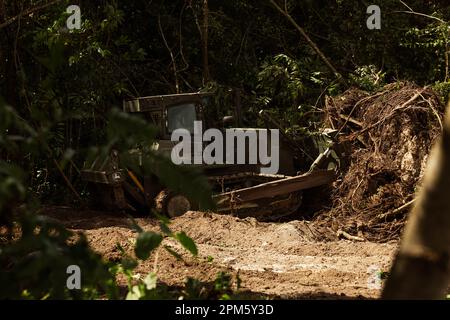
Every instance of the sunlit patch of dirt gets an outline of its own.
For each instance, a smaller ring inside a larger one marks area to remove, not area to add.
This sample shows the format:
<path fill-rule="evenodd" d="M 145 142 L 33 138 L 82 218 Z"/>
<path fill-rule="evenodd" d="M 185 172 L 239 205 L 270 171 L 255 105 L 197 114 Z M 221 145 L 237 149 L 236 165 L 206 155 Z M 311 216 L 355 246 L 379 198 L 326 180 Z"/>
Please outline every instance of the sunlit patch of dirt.
<path fill-rule="evenodd" d="M 318 242 L 313 240 L 315 231 L 303 221 L 294 221 L 283 223 L 264 223 L 251 219 L 240 219 L 230 216 L 198 212 L 190 212 L 171 221 L 171 228 L 175 231 L 183 230 L 195 240 L 199 250 L 199 256 L 194 258 L 185 252 L 179 244 L 170 239 L 163 240 L 167 244 L 182 253 L 186 261 L 179 261 L 162 249 L 157 250 L 147 261 L 140 263 L 136 271 L 142 274 L 157 270 L 159 280 L 169 285 L 182 286 L 188 276 L 205 281 L 213 281 L 218 272 L 222 271 L 241 276 L 243 290 L 275 297 L 290 298 L 373 298 L 379 297 L 380 289 L 374 288 L 371 282 L 379 271 L 387 271 L 397 247 L 395 242 L 379 244 L 375 243 L 342 241 Z M 92 248 L 111 261 L 119 261 L 121 256 L 117 243 L 132 255 L 136 233 L 128 227 L 129 220 L 127 216 L 114 213 L 91 211 L 79 211 L 67 208 L 48 208 L 46 214 L 59 221 L 72 230 L 85 233 Z M 142 217 L 134 220 L 145 230 L 158 230 L 158 221 Z"/>

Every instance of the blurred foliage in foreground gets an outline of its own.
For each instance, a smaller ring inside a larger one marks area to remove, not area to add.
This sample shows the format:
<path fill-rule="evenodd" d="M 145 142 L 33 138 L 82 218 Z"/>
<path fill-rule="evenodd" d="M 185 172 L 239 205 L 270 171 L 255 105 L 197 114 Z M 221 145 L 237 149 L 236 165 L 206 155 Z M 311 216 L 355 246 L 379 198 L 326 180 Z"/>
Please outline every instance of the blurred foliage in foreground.
<path fill-rule="evenodd" d="M 129 293 L 127 298 L 162 298 L 163 296 L 148 293 L 149 279 L 156 279 L 153 274 L 144 279 L 145 288 L 140 284 L 132 285 L 133 270 L 137 265 L 137 259 L 144 260 L 148 259 L 152 251 L 159 247 L 165 237 L 170 237 L 177 241 L 195 257 L 198 253 L 195 243 L 183 232 L 173 233 L 168 226 L 170 221 L 161 218 L 161 233 L 156 233 L 142 230 L 136 223 L 130 224 L 138 234 L 135 247 L 135 258 L 125 257 L 121 263 L 104 262 L 101 257 L 90 249 L 84 235 L 72 233 L 50 219 L 38 214 L 39 200 L 29 189 L 29 181 L 24 169 L 20 167 L 20 160 L 15 163 L 10 159 L 21 159 L 25 154 L 28 159 L 38 158 L 47 161 L 54 160 L 57 167 L 62 171 L 76 153 L 72 150 L 65 150 L 63 159 L 57 161 L 53 158 L 51 140 L 45 133 L 53 124 L 49 121 L 42 126 L 29 123 L 19 116 L 16 111 L 2 101 L 0 108 L 0 147 L 8 156 L 7 160 L 0 161 L 0 222 L 2 226 L 0 248 L 0 298 L 51 299 L 74 298 L 90 299 L 105 296 L 109 298 L 120 298 L 119 289 L 116 282 L 116 276 L 121 272 L 129 278 Z M 151 145 L 154 131 L 143 120 L 113 109 L 109 116 L 107 141 L 104 146 L 92 148 L 91 152 L 96 155 L 108 155 L 113 147 L 121 151 L 126 156 L 128 150 L 142 144 Z M 176 188 L 194 186 L 198 193 L 187 193 L 193 200 L 197 201 L 206 208 L 211 207 L 211 194 L 206 179 L 196 172 L 189 172 L 172 164 L 169 160 L 158 157 L 148 150 L 143 155 L 145 165 L 139 168 L 145 171 L 157 167 L 158 171 L 153 172 L 169 187 Z M 82 271 L 82 290 L 68 290 L 66 286 L 67 275 L 66 270 L 69 265 L 78 265 Z M 178 259 L 182 259 L 181 255 L 165 244 L 164 248 Z M 126 166 L 131 167 L 138 165 L 124 156 Z M 150 290 L 157 288 L 155 283 Z"/>

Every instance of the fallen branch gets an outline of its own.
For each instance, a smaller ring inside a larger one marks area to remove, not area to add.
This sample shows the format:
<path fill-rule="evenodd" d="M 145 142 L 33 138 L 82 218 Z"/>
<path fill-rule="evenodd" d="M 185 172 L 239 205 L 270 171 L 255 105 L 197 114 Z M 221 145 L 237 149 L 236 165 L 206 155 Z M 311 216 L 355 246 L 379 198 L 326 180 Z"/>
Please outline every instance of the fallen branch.
<path fill-rule="evenodd" d="M 363 238 L 355 236 L 353 236 L 342 230 L 338 230 L 337 233 L 337 237 L 340 238 L 342 237 L 348 240 L 361 242 L 365 242 L 366 240 Z"/>
<path fill-rule="evenodd" d="M 342 119 L 352 123 L 360 127 L 363 127 L 363 123 L 347 115 L 341 114 L 339 114 L 339 117 Z"/>
<path fill-rule="evenodd" d="M 425 97 L 421 94 L 422 99 L 427 102 L 430 108 L 433 112 L 437 119 L 441 128 L 441 131 L 445 130 L 444 129 L 442 121 L 440 116 L 436 109 L 435 109 L 430 101 L 430 99 L 425 99 Z"/>
<path fill-rule="evenodd" d="M 403 211 L 411 206 L 417 200 L 415 199 L 412 200 L 403 205 L 398 208 L 386 213 L 378 215 L 377 218 L 380 220 L 384 220 L 388 218 L 394 217 Z"/>

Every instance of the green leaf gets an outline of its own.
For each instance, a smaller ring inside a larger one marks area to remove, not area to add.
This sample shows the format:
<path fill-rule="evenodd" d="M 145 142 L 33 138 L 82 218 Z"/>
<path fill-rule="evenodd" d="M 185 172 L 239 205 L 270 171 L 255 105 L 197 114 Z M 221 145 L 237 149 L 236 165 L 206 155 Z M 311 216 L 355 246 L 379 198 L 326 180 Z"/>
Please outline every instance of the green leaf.
<path fill-rule="evenodd" d="M 130 271 L 130 272 L 135 268 L 136 268 L 138 264 L 137 261 L 128 257 L 124 257 L 121 261 L 122 267 L 124 271 Z"/>
<path fill-rule="evenodd" d="M 182 256 L 171 248 L 167 246 L 164 246 L 165 249 L 178 260 L 181 261 L 183 260 Z"/>
<path fill-rule="evenodd" d="M 179 232 L 174 235 L 174 238 L 179 241 L 181 245 L 195 256 L 197 256 L 198 252 L 197 247 L 195 243 L 191 238 L 187 236 L 185 232 Z"/>
<path fill-rule="evenodd" d="M 165 222 L 161 222 L 160 224 L 160 228 L 162 232 L 168 236 L 171 236 L 172 234 L 172 232 L 168 226 Z"/>
<path fill-rule="evenodd" d="M 160 221 L 160 224 L 164 224 L 168 226 L 170 224 L 170 220 L 167 216 L 160 214 L 155 210 L 152 210 L 152 214 Z"/>
<path fill-rule="evenodd" d="M 130 228 L 138 233 L 140 233 L 144 232 L 144 231 L 130 215 L 129 220 Z"/>
<path fill-rule="evenodd" d="M 144 260 L 148 259 L 150 255 L 151 251 L 152 251 L 159 246 L 163 239 L 163 237 L 159 234 L 152 232 L 142 232 L 144 233 L 140 233 L 136 241 L 135 252 L 136 255 L 139 259 Z"/>

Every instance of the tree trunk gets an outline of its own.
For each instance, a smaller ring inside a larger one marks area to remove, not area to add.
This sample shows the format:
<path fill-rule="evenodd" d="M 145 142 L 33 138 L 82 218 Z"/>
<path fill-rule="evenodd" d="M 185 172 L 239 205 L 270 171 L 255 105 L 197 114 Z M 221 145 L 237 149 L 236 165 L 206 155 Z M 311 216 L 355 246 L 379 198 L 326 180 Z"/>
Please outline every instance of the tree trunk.
<path fill-rule="evenodd" d="M 449 264 L 450 242 L 450 203 L 449 199 L 450 185 L 450 123 L 449 104 L 445 121 L 443 134 L 439 142 L 433 149 L 423 183 L 417 200 L 409 218 L 403 237 L 400 249 L 396 257 L 382 295 L 383 299 L 444 299 L 450 279 Z"/>
<path fill-rule="evenodd" d="M 204 85 L 208 83 L 210 79 L 209 65 L 208 56 L 208 39 L 209 17 L 209 13 L 208 0 L 203 0 L 203 12 L 202 35 L 202 44 L 203 66 L 203 83 Z"/>

